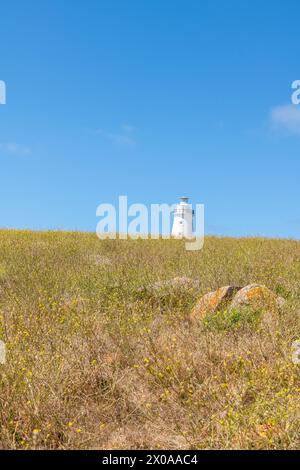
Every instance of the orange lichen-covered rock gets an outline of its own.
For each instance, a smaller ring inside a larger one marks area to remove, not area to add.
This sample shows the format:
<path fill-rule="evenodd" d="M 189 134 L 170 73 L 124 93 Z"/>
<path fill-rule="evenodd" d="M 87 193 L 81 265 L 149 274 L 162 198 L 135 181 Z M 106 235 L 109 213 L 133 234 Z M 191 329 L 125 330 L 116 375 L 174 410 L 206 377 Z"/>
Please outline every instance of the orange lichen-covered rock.
<path fill-rule="evenodd" d="M 277 310 L 283 305 L 285 301 L 283 298 L 279 297 L 270 290 L 266 286 L 257 284 L 251 284 L 239 290 L 234 297 L 230 305 L 230 308 L 237 308 L 243 306 L 252 306 L 255 308 L 261 308 L 265 310 Z"/>
<path fill-rule="evenodd" d="M 191 320 L 200 320 L 204 318 L 207 314 L 212 313 L 224 306 L 230 301 L 240 288 L 235 286 L 223 286 L 215 291 L 205 294 L 197 303 L 193 309 L 191 313 Z"/>

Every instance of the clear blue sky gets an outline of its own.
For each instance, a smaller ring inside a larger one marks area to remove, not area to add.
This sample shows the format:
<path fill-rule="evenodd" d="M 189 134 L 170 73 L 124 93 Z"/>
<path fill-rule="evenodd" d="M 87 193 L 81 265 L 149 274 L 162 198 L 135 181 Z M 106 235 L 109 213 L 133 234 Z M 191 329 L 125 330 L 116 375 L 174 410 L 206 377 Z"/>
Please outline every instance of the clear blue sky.
<path fill-rule="evenodd" d="M 120 0 L 11 0 L 0 4 L 0 78 L 7 84 L 7 104 L 0 107 L 0 227 L 95 230 L 97 219 L 95 214 L 96 206 L 102 202 L 116 203 L 118 195 L 127 194 L 130 203 L 173 203 L 183 194 L 189 195 L 194 203 L 205 203 L 206 233 L 233 235 L 258 235 L 300 238 L 299 182 L 300 166 L 300 105 L 291 110 L 291 82 L 300 78 L 299 0 L 274 1 Z"/>

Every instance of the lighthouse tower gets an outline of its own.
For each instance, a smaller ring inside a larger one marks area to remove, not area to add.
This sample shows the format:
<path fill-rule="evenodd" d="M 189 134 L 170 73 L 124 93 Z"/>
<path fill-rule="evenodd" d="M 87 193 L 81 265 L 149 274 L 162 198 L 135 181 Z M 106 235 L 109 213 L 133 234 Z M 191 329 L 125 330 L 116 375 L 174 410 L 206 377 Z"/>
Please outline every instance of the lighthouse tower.
<path fill-rule="evenodd" d="M 194 212 L 191 206 L 188 202 L 189 197 L 180 197 L 180 203 L 176 205 L 176 206 L 173 212 L 174 216 L 172 231 L 172 236 L 178 238 L 193 238 L 193 218 Z"/>

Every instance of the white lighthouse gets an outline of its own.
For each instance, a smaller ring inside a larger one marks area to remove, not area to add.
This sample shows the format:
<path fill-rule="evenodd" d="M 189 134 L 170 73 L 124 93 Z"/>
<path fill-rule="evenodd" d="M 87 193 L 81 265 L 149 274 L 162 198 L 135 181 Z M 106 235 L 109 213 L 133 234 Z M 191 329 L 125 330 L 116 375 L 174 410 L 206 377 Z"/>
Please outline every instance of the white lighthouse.
<path fill-rule="evenodd" d="M 176 205 L 176 206 L 173 212 L 174 216 L 172 231 L 172 236 L 178 238 L 193 238 L 193 218 L 194 212 L 192 208 L 191 204 L 188 203 L 188 197 L 180 197 L 180 203 Z"/>

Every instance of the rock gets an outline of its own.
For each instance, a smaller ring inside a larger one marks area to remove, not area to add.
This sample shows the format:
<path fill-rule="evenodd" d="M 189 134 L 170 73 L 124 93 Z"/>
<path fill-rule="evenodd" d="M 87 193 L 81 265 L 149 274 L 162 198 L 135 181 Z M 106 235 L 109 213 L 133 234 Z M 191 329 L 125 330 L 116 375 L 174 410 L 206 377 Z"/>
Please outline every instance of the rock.
<path fill-rule="evenodd" d="M 255 308 L 261 308 L 267 310 L 275 311 L 281 308 L 286 301 L 281 297 L 279 297 L 264 285 L 255 284 L 251 284 L 246 286 L 238 291 L 234 297 L 229 307 L 231 309 L 237 308 L 243 306 L 252 306 Z"/>
<path fill-rule="evenodd" d="M 230 310 L 247 306 L 261 309 L 272 314 L 278 312 L 285 302 L 283 298 L 278 296 L 265 286 L 257 284 L 252 284 L 244 287 L 244 288 L 233 286 L 225 286 L 218 289 L 216 291 L 210 292 L 201 297 L 193 309 L 190 316 L 191 320 L 202 320 L 206 315 L 211 314 L 223 308 L 227 308 Z"/>
<path fill-rule="evenodd" d="M 208 313 L 213 313 L 222 307 L 226 306 L 234 296 L 241 288 L 234 286 L 223 286 L 215 291 L 205 294 L 197 303 L 193 309 L 191 313 L 191 320 L 200 320 L 204 318 Z"/>

